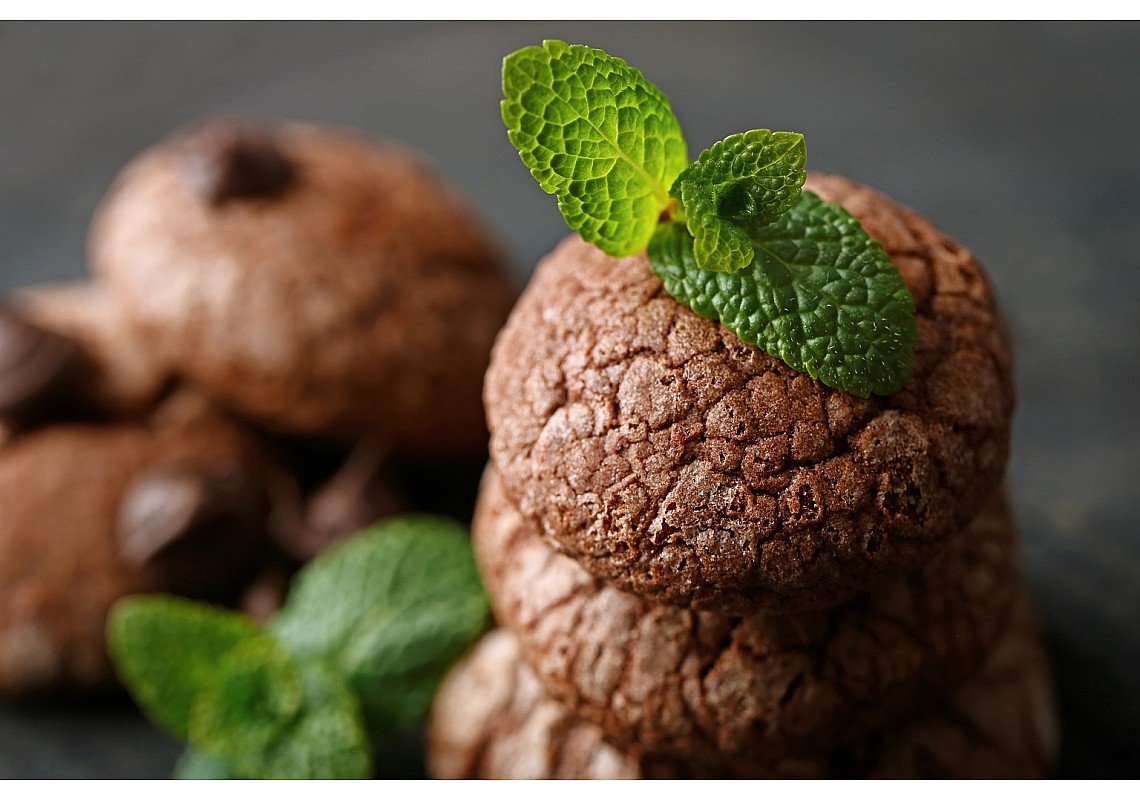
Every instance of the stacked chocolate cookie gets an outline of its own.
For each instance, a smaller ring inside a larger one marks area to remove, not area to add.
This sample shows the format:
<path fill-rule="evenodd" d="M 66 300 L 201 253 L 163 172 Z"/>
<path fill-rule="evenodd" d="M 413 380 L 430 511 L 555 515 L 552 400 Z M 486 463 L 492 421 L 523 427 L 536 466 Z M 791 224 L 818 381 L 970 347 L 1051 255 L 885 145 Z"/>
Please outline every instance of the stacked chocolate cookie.
<path fill-rule="evenodd" d="M 642 256 L 616 260 L 571 237 L 544 261 L 497 342 L 484 390 L 493 450 L 472 532 L 483 575 L 502 627 L 455 670 L 439 697 L 430 734 L 430 766 L 439 777 L 875 776 L 1035 776 L 1048 770 L 1055 738 L 1048 665 L 1019 577 L 1016 533 L 1001 489 L 1013 402 L 1009 350 L 988 282 L 974 258 L 916 214 L 841 178 L 811 176 L 806 188 L 846 207 L 889 252 L 917 302 L 918 343 L 913 377 L 897 396 L 860 399 L 804 376 L 670 299 Z"/>

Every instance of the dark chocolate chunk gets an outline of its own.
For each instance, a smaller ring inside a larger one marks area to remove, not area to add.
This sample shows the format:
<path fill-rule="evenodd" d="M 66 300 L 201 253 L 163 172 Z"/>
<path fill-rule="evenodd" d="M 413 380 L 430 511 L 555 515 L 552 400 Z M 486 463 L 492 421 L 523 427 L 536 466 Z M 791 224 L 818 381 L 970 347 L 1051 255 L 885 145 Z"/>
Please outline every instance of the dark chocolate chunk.
<path fill-rule="evenodd" d="M 228 529 L 255 527 L 262 508 L 262 499 L 256 485 L 240 470 L 222 466 L 207 468 L 175 466 L 152 469 L 139 476 L 124 495 L 120 508 L 118 537 L 122 559 L 136 565 L 150 564 L 164 558 L 177 559 L 181 550 L 212 548 L 208 543 L 224 537 Z"/>
<path fill-rule="evenodd" d="M 79 371 L 84 356 L 78 345 L 68 338 L 30 323 L 14 311 L 0 306 L 0 416 L 20 418 L 34 416 L 53 408 L 61 402 L 72 380 Z"/>
<path fill-rule="evenodd" d="M 381 518 L 399 513 L 401 506 L 382 480 L 382 468 L 385 457 L 385 450 L 365 442 L 358 445 L 335 474 L 302 500 L 295 482 L 287 482 L 277 488 L 271 530 L 276 541 L 289 555 L 301 561 L 311 560 L 335 543 Z"/>
<path fill-rule="evenodd" d="M 278 147 L 271 132 L 266 128 L 247 122 L 219 121 L 197 128 L 186 136 L 186 178 L 197 192 L 212 205 L 220 205 L 228 201 L 255 198 L 271 198 L 285 191 L 295 179 L 296 168 Z"/>

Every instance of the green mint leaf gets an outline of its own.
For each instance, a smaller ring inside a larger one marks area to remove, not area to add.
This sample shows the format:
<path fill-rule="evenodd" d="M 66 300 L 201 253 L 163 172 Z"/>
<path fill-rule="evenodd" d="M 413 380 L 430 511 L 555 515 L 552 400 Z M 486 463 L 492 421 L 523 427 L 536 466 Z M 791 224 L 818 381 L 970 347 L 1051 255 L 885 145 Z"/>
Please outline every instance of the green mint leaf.
<path fill-rule="evenodd" d="M 237 778 L 227 761 L 223 757 L 203 753 L 191 747 L 186 749 L 179 758 L 174 770 L 173 777 L 180 780 L 229 780 Z"/>
<path fill-rule="evenodd" d="M 218 679 L 200 692 L 193 704 L 188 733 L 189 741 L 204 751 L 221 755 L 239 755 L 259 752 L 269 747 L 283 732 L 302 708 L 302 682 L 298 667 L 290 653 L 282 645 L 264 634 L 243 642 L 232 649 L 223 658 Z"/>
<path fill-rule="evenodd" d="M 502 114 L 511 141 L 544 191 L 558 196 L 559 206 L 569 226 L 610 255 L 622 256 L 644 251 L 662 212 L 671 202 L 668 190 L 688 164 L 687 149 L 678 123 L 664 95 L 626 62 L 595 49 L 553 40 L 515 52 L 504 60 Z"/>
<path fill-rule="evenodd" d="M 487 627 L 489 610 L 465 530 L 447 519 L 424 516 L 405 516 L 378 524 L 315 559 L 297 575 L 284 610 L 270 622 L 271 630 L 299 656 L 325 658 L 338 667 L 359 696 L 368 732 L 373 737 L 411 726 L 426 713 L 435 690 L 447 669 Z"/>
<path fill-rule="evenodd" d="M 213 688 L 222 680 L 226 656 L 239 645 L 265 635 L 250 619 L 240 614 L 177 598 L 152 596 L 126 598 L 115 605 L 108 619 L 108 648 L 120 678 L 144 712 L 159 725 L 185 741 L 189 738 L 193 706 L 201 694 Z"/>
<path fill-rule="evenodd" d="M 370 740 L 365 730 L 359 702 L 353 689 L 335 666 L 313 659 L 301 659 L 299 663 L 303 689 L 302 710 L 268 748 L 225 757 L 227 766 L 239 778 L 298 780 L 360 779 L 371 777 Z"/>
<path fill-rule="evenodd" d="M 664 283 L 667 292 L 702 316 L 717 319 L 741 338 L 828 385 L 862 397 L 891 394 L 904 388 L 913 367 L 916 330 L 913 300 L 899 272 L 881 245 L 867 235 L 858 221 L 837 204 L 823 202 L 817 195 L 804 191 L 795 206 L 774 222 L 746 226 L 756 255 L 748 268 L 732 273 L 698 269 L 693 238 L 682 223 L 661 224 L 648 248 L 652 269 Z"/>
<path fill-rule="evenodd" d="M 191 747 L 184 752 L 175 768 L 174 777 L 180 779 L 206 780 L 243 779 L 363 779 L 371 775 L 370 744 L 364 729 L 358 702 L 351 688 L 335 668 L 318 661 L 305 660 L 299 663 L 303 698 L 300 711 L 285 729 L 263 748 L 222 755 Z"/>
<path fill-rule="evenodd" d="M 697 264 L 702 269 L 733 272 L 748 266 L 753 260 L 753 247 L 747 231 L 748 226 L 773 222 L 796 203 L 806 176 L 806 148 L 802 134 L 761 129 L 731 136 L 701 153 L 698 160 L 681 173 L 671 192 L 681 200 L 689 231 L 695 240 L 694 253 Z"/>

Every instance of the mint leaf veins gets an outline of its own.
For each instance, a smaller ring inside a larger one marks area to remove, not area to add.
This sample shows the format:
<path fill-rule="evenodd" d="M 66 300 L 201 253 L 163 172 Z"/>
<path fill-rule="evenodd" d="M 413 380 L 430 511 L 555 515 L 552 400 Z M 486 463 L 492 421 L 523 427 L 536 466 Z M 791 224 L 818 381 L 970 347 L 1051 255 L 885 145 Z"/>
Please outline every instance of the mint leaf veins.
<path fill-rule="evenodd" d="M 845 209 L 801 190 L 806 177 L 806 148 L 801 134 L 758 129 L 729 137 L 702 152 L 695 163 L 683 164 L 685 147 L 678 124 L 662 94 L 622 60 L 584 46 L 548 41 L 506 57 L 503 70 L 503 117 L 511 140 L 544 190 L 557 194 L 566 223 L 605 252 L 619 257 L 647 249 L 651 267 L 669 294 L 703 316 L 716 319 L 743 339 L 826 384 L 861 396 L 894 394 L 905 386 L 913 369 L 916 329 L 913 298 L 888 254 Z"/>
<path fill-rule="evenodd" d="M 567 224 L 611 256 L 624 256 L 644 250 L 656 227 L 657 218 L 670 203 L 669 188 L 689 162 L 679 124 L 663 94 L 626 63 L 599 50 L 552 40 L 539 47 L 527 47 L 507 57 L 503 65 L 504 98 L 500 107 L 511 141 L 544 191 L 556 195 Z"/>

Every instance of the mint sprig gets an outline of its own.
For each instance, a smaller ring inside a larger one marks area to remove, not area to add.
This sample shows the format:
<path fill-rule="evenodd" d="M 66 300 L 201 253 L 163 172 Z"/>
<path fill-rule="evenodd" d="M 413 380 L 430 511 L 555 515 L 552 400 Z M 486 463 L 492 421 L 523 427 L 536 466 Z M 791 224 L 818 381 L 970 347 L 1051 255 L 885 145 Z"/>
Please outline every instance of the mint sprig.
<path fill-rule="evenodd" d="M 334 669 L 318 661 L 302 662 L 305 713 L 299 718 L 291 735 L 279 738 L 263 747 L 225 755 L 192 746 L 186 750 L 175 766 L 174 778 L 191 780 L 266 779 L 292 780 L 309 779 L 364 779 L 371 775 L 370 744 L 361 719 L 356 697 L 341 675 Z"/>
<path fill-rule="evenodd" d="M 108 625 L 109 649 L 123 682 L 146 713 L 157 723 L 205 755 L 224 764 L 238 778 L 367 778 L 371 756 L 357 701 L 334 670 L 315 660 L 300 661 L 274 638 L 242 614 L 174 597 L 131 597 L 115 605 Z"/>
<path fill-rule="evenodd" d="M 109 651 L 125 685 L 152 720 L 192 746 L 176 770 L 180 777 L 293 778 L 361 778 L 370 775 L 373 740 L 416 723 L 423 716 L 444 673 L 487 626 L 489 610 L 466 535 L 458 525 L 440 518 L 419 516 L 392 519 L 368 529 L 314 560 L 299 572 L 285 609 L 264 628 L 235 612 L 170 597 L 132 597 L 114 607 L 108 625 Z"/>
<path fill-rule="evenodd" d="M 734 272 L 750 265 L 755 257 L 748 227 L 775 221 L 796 203 L 806 176 L 806 148 L 803 135 L 762 129 L 731 136 L 702 152 L 696 161 L 680 174 L 671 192 L 681 201 L 687 220 L 687 229 L 694 239 L 694 252 L 697 267 L 708 270 Z"/>
<path fill-rule="evenodd" d="M 645 250 L 661 213 L 670 203 L 669 188 L 689 162 L 679 124 L 663 94 L 623 61 L 596 49 L 549 40 L 540 47 L 523 48 L 504 60 L 502 115 L 512 142 L 542 189 L 558 197 L 559 206 L 568 224 L 605 252 L 618 257 Z"/>
<path fill-rule="evenodd" d="M 702 152 L 695 163 L 685 165 L 681 128 L 663 95 L 623 61 L 584 46 L 548 41 L 506 57 L 503 67 L 503 116 L 510 138 L 544 190 L 556 194 L 567 224 L 611 256 L 626 256 L 647 248 L 652 269 L 672 296 L 704 316 L 716 319 L 741 338 L 826 384 L 861 396 L 894 394 L 905 386 L 913 369 L 916 334 L 913 299 L 891 258 L 842 207 L 801 191 L 806 177 L 806 148 L 801 134 L 759 129 L 731 136 Z"/>
<path fill-rule="evenodd" d="M 794 207 L 774 222 L 749 228 L 756 258 L 752 267 L 731 273 L 698 269 L 691 235 L 679 223 L 660 227 L 649 248 L 651 269 L 662 280 L 667 292 L 702 316 L 720 320 L 744 341 L 760 346 L 789 365 L 831 386 L 839 386 L 857 396 L 889 395 L 902 389 L 910 375 L 915 345 L 914 301 L 882 246 L 866 235 L 859 223 L 839 206 L 804 191 Z"/>

